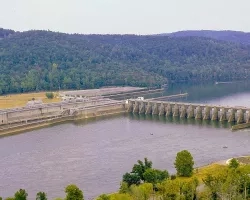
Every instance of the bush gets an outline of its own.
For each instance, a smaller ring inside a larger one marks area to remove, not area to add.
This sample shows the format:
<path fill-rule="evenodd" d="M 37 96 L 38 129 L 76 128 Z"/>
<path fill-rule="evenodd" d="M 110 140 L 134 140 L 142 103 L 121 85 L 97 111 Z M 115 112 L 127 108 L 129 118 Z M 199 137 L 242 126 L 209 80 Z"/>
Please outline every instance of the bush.
<path fill-rule="evenodd" d="M 229 164 L 229 168 L 231 168 L 235 169 L 239 167 L 239 163 L 237 159 L 234 158 L 230 160 Z"/>
<path fill-rule="evenodd" d="M 46 96 L 48 99 L 53 99 L 54 97 L 54 93 L 50 92 L 48 92 L 47 91 Z"/>
<path fill-rule="evenodd" d="M 172 180 L 176 179 L 176 175 L 171 175 L 170 178 Z"/>
<path fill-rule="evenodd" d="M 107 194 L 103 194 L 101 195 L 96 199 L 99 200 L 110 200 L 110 196 L 106 195 Z"/>

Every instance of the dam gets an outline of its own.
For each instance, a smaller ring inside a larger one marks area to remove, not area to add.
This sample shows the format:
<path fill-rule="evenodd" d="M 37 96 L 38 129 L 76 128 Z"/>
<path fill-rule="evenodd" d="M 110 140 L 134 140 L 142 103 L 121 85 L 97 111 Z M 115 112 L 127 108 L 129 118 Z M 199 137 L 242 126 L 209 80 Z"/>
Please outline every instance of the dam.
<path fill-rule="evenodd" d="M 248 123 L 250 122 L 250 108 L 244 107 L 233 107 L 216 105 L 196 104 L 192 103 L 174 102 L 164 101 L 144 100 L 140 100 L 132 99 L 125 102 L 127 103 L 126 108 L 128 112 L 136 113 L 141 114 L 158 115 L 162 115 L 175 117 L 186 118 L 194 118 L 198 120 L 209 120 L 226 121 L 230 123 L 235 121 L 237 124 Z"/>
<path fill-rule="evenodd" d="M 129 87 L 121 88 L 117 88 L 107 88 L 96 90 L 84 90 L 68 92 L 64 92 L 63 101 L 57 103 L 41 104 L 28 104 L 27 106 L 23 107 L 0 110 L 0 133 L 5 134 L 12 133 L 21 130 L 28 130 L 37 127 L 66 121 L 70 121 L 90 118 L 128 112 L 141 114 L 177 117 L 184 118 L 193 118 L 197 120 L 214 120 L 239 124 L 232 127 L 232 130 L 250 127 L 250 108 L 237 106 L 235 107 L 215 105 L 197 104 L 193 103 L 175 102 L 171 101 L 171 100 L 188 96 L 188 93 L 157 97 L 144 100 L 144 98 L 140 97 L 136 99 L 118 100 L 122 98 L 123 99 L 132 95 L 144 95 L 148 94 L 161 93 L 163 89 L 148 90 L 145 88 L 135 88 Z"/>

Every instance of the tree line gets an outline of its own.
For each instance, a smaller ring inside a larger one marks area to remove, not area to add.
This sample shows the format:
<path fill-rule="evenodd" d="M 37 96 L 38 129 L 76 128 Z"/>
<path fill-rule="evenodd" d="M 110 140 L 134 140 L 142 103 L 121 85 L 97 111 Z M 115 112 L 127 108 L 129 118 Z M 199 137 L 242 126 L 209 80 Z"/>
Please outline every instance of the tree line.
<path fill-rule="evenodd" d="M 0 94 L 15 93 L 46 90 L 98 88 L 104 86 L 122 86 L 126 85 L 133 86 L 154 86 L 159 87 L 164 84 L 172 82 L 194 82 L 221 81 L 250 79 L 250 47 L 206 38 L 196 37 L 173 38 L 166 36 L 107 35 L 93 35 L 67 34 L 48 31 L 38 31 L 14 32 L 10 30 L 0 29 L 0 59 Z"/>
<path fill-rule="evenodd" d="M 152 162 L 145 158 L 144 162 L 139 160 L 137 164 L 134 165 L 130 173 L 125 173 L 118 193 L 110 194 L 103 194 L 98 197 L 97 200 L 245 200 L 250 199 L 250 165 L 240 165 L 236 158 L 231 159 L 228 166 L 221 166 L 214 171 L 212 170 L 208 171 L 201 179 L 196 175 L 200 169 L 194 169 L 194 163 L 193 158 L 190 152 L 186 150 L 182 151 L 177 153 L 174 164 L 177 172 L 176 174 L 171 175 L 165 170 L 160 170 L 152 168 Z"/>
<path fill-rule="evenodd" d="M 72 185 L 68 185 L 65 189 L 66 198 L 57 198 L 54 200 L 84 200 L 83 192 L 75 185 L 74 184 L 70 184 Z M 28 194 L 25 189 L 19 189 L 14 195 L 13 197 L 8 197 L 4 200 L 27 200 L 28 196 Z M 36 196 L 36 200 L 47 200 L 47 194 L 44 192 L 38 192 Z M 2 200 L 2 197 L 0 197 L 0 200 Z"/>

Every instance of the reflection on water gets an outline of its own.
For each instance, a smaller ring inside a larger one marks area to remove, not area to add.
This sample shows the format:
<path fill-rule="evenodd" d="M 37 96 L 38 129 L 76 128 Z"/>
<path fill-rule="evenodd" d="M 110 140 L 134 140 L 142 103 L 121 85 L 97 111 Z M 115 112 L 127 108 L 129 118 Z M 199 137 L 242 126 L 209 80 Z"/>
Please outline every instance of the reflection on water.
<path fill-rule="evenodd" d="M 229 123 L 225 121 L 224 122 L 208 120 L 197 120 L 193 118 L 188 118 L 190 119 L 184 118 L 174 117 L 168 116 L 170 117 L 154 115 L 136 114 L 130 113 L 128 114 L 127 114 L 129 118 L 136 120 L 146 120 L 153 121 L 161 123 L 165 123 L 172 124 L 170 123 L 176 124 L 180 124 L 187 125 L 187 124 L 199 126 L 204 126 L 216 128 L 231 128 L 231 127 L 236 124 L 233 122 Z"/>
<path fill-rule="evenodd" d="M 145 95 L 144 98 L 153 98 L 157 97 L 170 95 L 182 93 L 188 93 L 187 97 L 173 99 L 173 101 L 184 102 L 202 103 L 222 105 L 237 106 L 243 106 L 250 107 L 250 82 L 232 82 L 234 83 L 222 84 L 216 84 L 212 83 L 204 84 L 181 84 L 169 85 L 167 89 L 163 93 L 159 94 Z"/>

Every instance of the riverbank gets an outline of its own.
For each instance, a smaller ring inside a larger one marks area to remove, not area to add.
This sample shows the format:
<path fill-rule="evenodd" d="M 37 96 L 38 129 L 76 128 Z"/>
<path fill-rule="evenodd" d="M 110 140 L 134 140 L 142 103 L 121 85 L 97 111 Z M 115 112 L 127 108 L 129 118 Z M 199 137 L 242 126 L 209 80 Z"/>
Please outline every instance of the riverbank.
<path fill-rule="evenodd" d="M 86 119 L 98 118 L 100 117 L 113 115 L 117 115 L 127 112 L 123 109 L 114 109 L 116 110 L 111 110 L 104 112 L 105 111 L 95 113 L 93 112 L 88 113 L 84 115 L 82 114 L 81 114 L 77 116 L 69 116 L 53 117 L 48 119 L 35 121 L 34 122 L 30 122 L 26 124 L 21 123 L 16 125 L 9 126 L 0 130 L 0 137 L 12 135 L 25 132 L 39 129 L 43 128 L 62 123 L 73 122 L 74 122 Z"/>
<path fill-rule="evenodd" d="M 184 183 L 185 182 L 191 182 L 195 179 L 196 179 L 200 182 L 199 183 L 196 190 L 199 192 L 203 192 L 205 188 L 205 185 L 203 181 L 207 176 L 209 174 L 210 174 L 216 177 L 217 176 L 218 176 L 227 170 L 228 166 L 229 163 L 232 158 L 228 159 L 214 162 L 210 164 L 195 168 L 192 177 L 176 177 L 175 180 L 180 183 L 180 182 Z M 239 156 L 241 157 L 236 157 L 236 159 L 240 162 L 241 165 L 250 165 L 250 156 Z M 120 193 L 118 192 L 114 192 L 106 194 L 108 196 L 118 195 Z M 239 161 L 243 159 L 248 163 L 242 162 Z M 95 198 L 92 200 L 97 200 L 99 196 Z M 153 196 L 157 198 L 157 193 L 156 196 Z"/>

